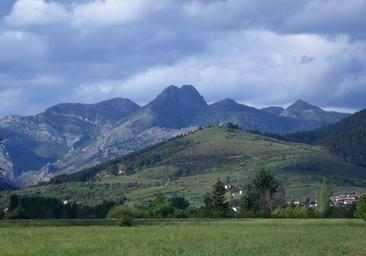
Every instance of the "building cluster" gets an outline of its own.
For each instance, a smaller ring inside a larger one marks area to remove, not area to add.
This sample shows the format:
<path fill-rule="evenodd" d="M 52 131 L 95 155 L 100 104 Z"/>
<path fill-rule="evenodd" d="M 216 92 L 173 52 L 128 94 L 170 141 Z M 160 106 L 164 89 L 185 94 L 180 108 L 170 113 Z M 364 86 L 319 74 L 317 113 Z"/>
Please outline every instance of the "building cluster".
<path fill-rule="evenodd" d="M 356 203 L 358 199 L 361 195 L 359 195 L 354 193 L 352 194 L 346 194 L 334 195 L 330 197 L 330 202 L 331 206 L 343 206 L 345 207 L 350 206 Z M 286 202 L 288 206 L 297 207 L 295 206 L 305 205 L 310 208 L 313 209 L 317 208 L 318 204 L 319 203 L 315 200 L 309 200 L 309 199 L 305 201 L 295 200 L 291 200 Z M 226 185 L 225 186 L 225 190 L 229 193 L 230 193 L 233 198 L 242 196 L 243 192 L 240 186 L 228 184 Z"/>
<path fill-rule="evenodd" d="M 357 201 L 358 197 L 359 196 L 347 194 L 345 195 L 339 195 L 330 197 L 332 205 L 337 206 L 348 206 L 352 205 Z"/>
<path fill-rule="evenodd" d="M 330 197 L 330 204 L 333 206 L 343 206 L 345 207 L 350 206 L 357 202 L 357 201 L 360 196 L 355 194 L 347 194 L 343 195 L 335 195 Z M 287 201 L 288 206 L 294 206 L 305 205 L 312 209 L 315 209 L 319 203 L 315 200 L 306 200 L 305 202 L 301 201 L 300 201 L 290 200 L 292 201 Z"/>

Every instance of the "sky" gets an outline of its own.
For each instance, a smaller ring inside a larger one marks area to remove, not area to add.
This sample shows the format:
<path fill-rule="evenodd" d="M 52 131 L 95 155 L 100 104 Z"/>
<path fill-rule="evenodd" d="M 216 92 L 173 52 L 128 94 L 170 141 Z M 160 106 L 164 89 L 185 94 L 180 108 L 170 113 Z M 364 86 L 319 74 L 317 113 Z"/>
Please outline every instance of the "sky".
<path fill-rule="evenodd" d="M 213 0 L 0 0 L 0 117 L 12 114 L 29 115 L 37 113 L 52 105 L 62 102 L 76 102 L 91 103 L 116 97 L 129 98 L 142 105 L 153 99 L 167 86 L 190 84 L 196 87 L 209 103 L 226 98 L 231 98 L 241 103 L 259 107 L 276 105 L 285 107 L 300 98 L 323 108 L 350 112 L 366 108 L 366 0 Z"/>

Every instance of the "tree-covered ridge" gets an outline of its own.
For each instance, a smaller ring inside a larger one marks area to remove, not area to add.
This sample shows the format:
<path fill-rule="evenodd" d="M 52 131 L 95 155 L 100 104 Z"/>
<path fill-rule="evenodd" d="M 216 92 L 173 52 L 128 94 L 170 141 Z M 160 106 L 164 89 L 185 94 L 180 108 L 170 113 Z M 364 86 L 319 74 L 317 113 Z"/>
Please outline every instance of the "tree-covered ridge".
<path fill-rule="evenodd" d="M 303 143 L 321 145 L 327 147 L 332 152 L 351 162 L 362 166 L 366 166 L 366 110 L 363 110 L 335 124 L 312 131 L 301 132 L 292 134 L 285 136 L 289 140 Z"/>

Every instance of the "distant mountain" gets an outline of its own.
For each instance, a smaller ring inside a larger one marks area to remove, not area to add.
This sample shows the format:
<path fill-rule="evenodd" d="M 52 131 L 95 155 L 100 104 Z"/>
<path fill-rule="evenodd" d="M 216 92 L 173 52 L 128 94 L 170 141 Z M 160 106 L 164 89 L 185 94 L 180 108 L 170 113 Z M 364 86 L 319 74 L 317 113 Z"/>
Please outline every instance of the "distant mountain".
<path fill-rule="evenodd" d="M 83 104 L 77 103 L 59 104 L 49 108 L 43 113 L 38 116 L 44 117 L 45 120 L 58 126 L 62 125 L 62 120 L 66 119 L 68 122 L 70 118 L 87 122 L 94 124 L 98 124 L 102 125 L 108 122 L 114 122 L 119 121 L 123 118 L 136 111 L 140 109 L 140 106 L 128 99 L 119 98 L 116 98 L 101 102 L 94 104 Z"/>
<path fill-rule="evenodd" d="M 86 143 L 117 124 L 123 118 L 141 108 L 138 105 L 127 99 L 114 99 L 94 104 L 60 104 L 50 108 L 44 112 L 34 116 L 25 117 L 19 116 L 9 116 L 0 120 L 0 136 L 4 139 L 0 149 L 0 160 L 4 163 L 0 165 L 5 169 L 5 178 L 14 179 L 28 171 L 40 169 L 46 165 L 57 161 Z"/>
<path fill-rule="evenodd" d="M 292 105 L 287 108 L 279 114 L 281 116 L 300 120 L 314 122 L 314 128 L 323 126 L 331 124 L 337 122 L 350 115 L 350 114 L 341 113 L 325 111 L 318 107 L 312 105 L 301 100 L 298 100 Z"/>
<path fill-rule="evenodd" d="M 349 117 L 346 118 L 335 124 L 311 131 L 301 132 L 287 135 L 286 138 L 293 141 L 311 144 L 322 145 L 330 149 L 330 151 L 348 160 L 349 161 L 362 166 L 366 166 L 366 110 L 362 110 Z"/>
<path fill-rule="evenodd" d="M 276 115 L 280 115 L 285 109 L 281 107 L 268 107 L 260 109 L 261 111 L 271 114 Z"/>
<path fill-rule="evenodd" d="M 226 125 L 219 127 L 205 128 L 144 149 L 88 169 L 68 175 L 55 176 L 47 185 L 22 190 L 21 193 L 31 195 L 42 191 L 51 196 L 62 198 L 68 197 L 72 200 L 87 204 L 95 204 L 105 199 L 116 200 L 126 196 L 129 202 L 145 202 L 152 199 L 159 193 L 181 194 L 194 203 L 202 202 L 203 195 L 211 190 L 211 185 L 220 177 L 224 182 L 244 189 L 246 184 L 253 173 L 258 167 L 265 166 L 274 172 L 286 187 L 286 195 L 290 198 L 304 199 L 308 197 L 314 197 L 314 191 L 319 191 L 323 177 L 328 177 L 332 191 L 339 193 L 344 192 L 361 191 L 366 188 L 366 169 L 346 162 L 330 153 L 322 147 L 287 142 L 247 132 Z M 126 175 L 114 177 L 121 169 Z"/>
<path fill-rule="evenodd" d="M 192 123 L 197 126 L 204 126 L 231 123 L 237 124 L 242 128 L 248 130 L 254 130 L 263 131 L 282 134 L 287 132 L 299 130 L 303 130 L 303 123 L 287 118 L 285 118 L 266 113 L 255 108 L 242 105 L 231 99 L 226 99 L 208 106 L 194 116 Z"/>
<path fill-rule="evenodd" d="M 163 91 L 159 96 L 145 107 L 145 111 L 150 111 L 156 115 L 162 120 L 164 120 L 164 125 L 168 128 L 181 128 L 186 127 L 191 125 L 191 117 L 195 114 L 201 111 L 207 104 L 203 97 L 199 93 L 193 86 L 185 85 L 180 88 L 174 86 L 170 86 Z"/>
<path fill-rule="evenodd" d="M 242 129 L 281 134 L 317 128 L 337 120 L 347 115 L 327 112 L 303 102 L 298 102 L 278 114 L 242 105 L 230 99 L 225 100 L 209 105 L 195 88 L 189 85 L 185 85 L 181 87 L 170 86 L 161 92 L 153 101 L 142 107 L 127 99 L 117 98 L 94 104 L 59 104 L 49 108 L 44 112 L 34 116 L 10 116 L 0 119 L 0 136 L 5 139 L 0 147 L 0 166 L 5 169 L 5 177 L 22 185 L 35 184 L 61 173 L 70 173 L 134 151 L 172 138 L 196 129 L 200 126 L 207 126 L 231 122 L 240 125 Z"/>

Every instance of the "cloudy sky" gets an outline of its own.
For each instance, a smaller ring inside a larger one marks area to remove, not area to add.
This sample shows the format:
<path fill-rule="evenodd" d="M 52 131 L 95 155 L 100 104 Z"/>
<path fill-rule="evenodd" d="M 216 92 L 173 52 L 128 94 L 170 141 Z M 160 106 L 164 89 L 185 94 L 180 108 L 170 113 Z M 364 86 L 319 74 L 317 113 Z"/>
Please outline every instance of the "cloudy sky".
<path fill-rule="evenodd" d="M 232 98 L 242 103 L 255 106 L 286 105 L 300 98 L 320 106 L 332 109 L 354 110 L 366 108 L 366 0 L 214 0 L 0 0 L 0 116 L 11 114 L 21 114 L 26 115 L 36 113 L 53 104 L 61 102 L 94 102 L 115 97 L 127 97 L 142 105 L 154 98 L 163 88 L 171 84 L 193 84 L 210 103 L 225 98 Z"/>

